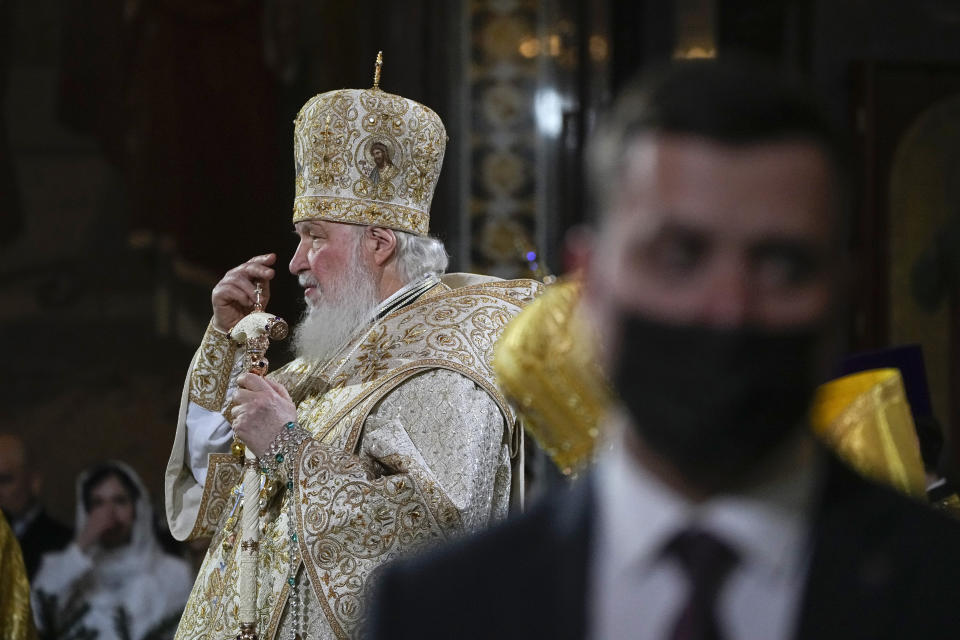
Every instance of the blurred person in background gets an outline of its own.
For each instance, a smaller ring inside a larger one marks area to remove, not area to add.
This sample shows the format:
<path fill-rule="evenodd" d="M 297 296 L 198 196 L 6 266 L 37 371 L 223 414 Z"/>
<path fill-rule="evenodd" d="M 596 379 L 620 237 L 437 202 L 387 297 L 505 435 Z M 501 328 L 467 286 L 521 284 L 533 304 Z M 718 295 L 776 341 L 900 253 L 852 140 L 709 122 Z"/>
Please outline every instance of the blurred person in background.
<path fill-rule="evenodd" d="M 63 549 L 72 539 L 72 531 L 46 513 L 40 501 L 43 479 L 34 462 L 23 439 L 13 433 L 0 433 L 0 506 L 20 544 L 28 576 L 31 580 L 40 564 L 41 556 L 47 552 Z"/>
<path fill-rule="evenodd" d="M 123 462 L 110 461 L 83 471 L 77 481 L 76 537 L 64 551 L 45 555 L 33 585 L 35 614 L 42 638 L 54 638 L 77 634 L 101 640 L 126 639 L 138 640 L 171 638 L 192 585 L 193 573 L 186 562 L 162 551 L 156 539 L 152 506 L 145 488 L 137 474 Z"/>
<path fill-rule="evenodd" d="M 955 638 L 960 625 L 955 586 L 960 533 L 956 523 L 887 488 L 868 482 L 812 440 L 807 415 L 815 387 L 831 372 L 845 269 L 843 251 L 848 184 L 842 144 L 806 92 L 757 62 L 723 60 L 678 63 L 627 88 L 592 142 L 589 158 L 591 188 L 600 217 L 596 238 L 585 256 L 584 305 L 603 343 L 602 364 L 620 400 L 605 422 L 609 447 L 586 480 L 498 529 L 436 554 L 387 567 L 371 613 L 374 638 L 631 638 L 636 639 Z"/>

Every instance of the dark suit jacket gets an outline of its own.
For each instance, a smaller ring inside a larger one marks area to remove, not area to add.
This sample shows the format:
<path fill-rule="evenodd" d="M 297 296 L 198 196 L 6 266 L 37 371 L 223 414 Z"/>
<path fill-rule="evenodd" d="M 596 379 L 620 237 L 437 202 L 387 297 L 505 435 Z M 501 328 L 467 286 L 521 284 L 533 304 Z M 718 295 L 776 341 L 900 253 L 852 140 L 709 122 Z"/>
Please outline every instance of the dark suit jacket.
<path fill-rule="evenodd" d="M 29 581 L 32 580 L 39 566 L 42 555 L 48 552 L 63 549 L 71 542 L 73 535 L 72 530 L 51 517 L 41 510 L 19 539 Z"/>
<path fill-rule="evenodd" d="M 561 495 L 551 497 L 516 520 L 430 555 L 399 562 L 386 568 L 371 604 L 371 631 L 374 639 L 435 638 L 524 638 L 583 639 L 587 630 L 588 557 L 594 509 L 592 483 L 587 481 Z M 812 556 L 796 637 L 843 640 L 901 638 L 960 639 L 960 525 L 924 506 L 862 479 L 831 456 L 824 466 L 815 516 L 811 525 Z"/>

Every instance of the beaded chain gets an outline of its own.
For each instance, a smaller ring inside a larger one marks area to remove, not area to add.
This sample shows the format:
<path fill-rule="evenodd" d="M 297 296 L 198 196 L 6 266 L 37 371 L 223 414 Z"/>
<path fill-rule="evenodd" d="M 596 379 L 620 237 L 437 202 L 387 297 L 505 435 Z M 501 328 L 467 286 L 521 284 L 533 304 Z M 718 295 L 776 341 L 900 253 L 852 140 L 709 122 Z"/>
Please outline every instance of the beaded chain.
<path fill-rule="evenodd" d="M 296 518 L 292 459 L 304 440 L 311 437 L 309 433 L 293 421 L 285 424 L 283 430 L 279 433 L 263 456 L 258 460 L 263 472 L 268 475 L 278 476 L 282 465 L 286 470 L 287 484 L 287 514 L 289 545 L 288 584 L 290 588 L 289 595 L 289 609 L 290 623 L 288 640 L 296 640 L 301 637 L 303 622 L 302 602 L 297 577 L 297 573 L 300 563 L 299 540 L 296 528 Z"/>

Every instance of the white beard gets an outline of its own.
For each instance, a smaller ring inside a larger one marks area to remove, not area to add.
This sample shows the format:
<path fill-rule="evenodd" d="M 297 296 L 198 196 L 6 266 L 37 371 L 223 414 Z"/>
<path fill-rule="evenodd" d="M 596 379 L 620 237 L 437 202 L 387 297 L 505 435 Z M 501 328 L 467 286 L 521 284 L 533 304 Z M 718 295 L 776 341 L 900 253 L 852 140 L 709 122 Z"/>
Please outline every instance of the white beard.
<path fill-rule="evenodd" d="M 376 287 L 372 275 L 360 259 L 359 251 L 355 251 L 348 269 L 329 290 L 320 291 L 318 284 L 308 273 L 300 275 L 300 286 L 316 286 L 321 296 L 318 302 L 308 302 L 308 307 L 293 334 L 293 347 L 297 356 L 307 360 L 322 363 L 328 360 L 353 337 L 372 320 L 379 301 Z"/>

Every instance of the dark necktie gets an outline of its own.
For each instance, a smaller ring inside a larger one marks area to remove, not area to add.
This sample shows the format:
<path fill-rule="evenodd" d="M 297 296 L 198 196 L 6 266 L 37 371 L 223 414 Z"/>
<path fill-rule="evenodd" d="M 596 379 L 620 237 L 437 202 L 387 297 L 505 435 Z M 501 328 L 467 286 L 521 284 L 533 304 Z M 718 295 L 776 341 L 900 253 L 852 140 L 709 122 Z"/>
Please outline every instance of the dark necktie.
<path fill-rule="evenodd" d="M 708 533 L 694 530 L 687 530 L 678 534 L 667 546 L 667 553 L 677 558 L 687 577 L 689 585 L 689 598 L 681 610 L 674 625 L 670 640 L 721 640 L 725 637 L 720 631 L 716 609 L 719 595 L 724 582 L 737 562 L 736 553 L 730 546 Z"/>

